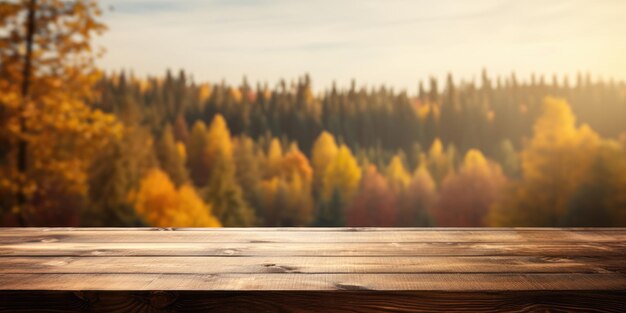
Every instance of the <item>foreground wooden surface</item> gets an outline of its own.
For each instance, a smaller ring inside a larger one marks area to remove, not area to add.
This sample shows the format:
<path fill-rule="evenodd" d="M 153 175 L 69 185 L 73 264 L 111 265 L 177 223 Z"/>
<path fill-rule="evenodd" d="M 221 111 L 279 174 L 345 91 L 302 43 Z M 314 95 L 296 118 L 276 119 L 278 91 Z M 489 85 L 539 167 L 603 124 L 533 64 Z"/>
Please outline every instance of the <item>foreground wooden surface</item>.
<path fill-rule="evenodd" d="M 31 311 L 65 312 L 88 311 L 100 312 L 117 311 L 139 312 L 270 311 L 473 311 L 589 311 L 626 312 L 626 229 L 536 229 L 528 228 L 500 229 L 286 228 L 207 229 L 5 228 L 0 230 L 0 312 Z"/>

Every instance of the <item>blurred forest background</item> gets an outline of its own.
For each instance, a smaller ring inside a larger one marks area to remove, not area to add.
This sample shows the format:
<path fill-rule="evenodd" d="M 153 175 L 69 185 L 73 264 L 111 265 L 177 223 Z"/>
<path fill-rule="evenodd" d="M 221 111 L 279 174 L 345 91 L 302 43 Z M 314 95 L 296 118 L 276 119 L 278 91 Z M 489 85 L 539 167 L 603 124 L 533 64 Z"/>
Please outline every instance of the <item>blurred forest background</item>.
<path fill-rule="evenodd" d="M 592 79 L 586 72 L 574 77 L 532 75 L 528 80 L 514 76 L 492 77 L 484 70 L 479 80 L 456 83 L 451 74 L 445 82 L 434 79 L 419 83 L 412 92 L 382 86 L 361 86 L 354 80 L 349 88 L 330 87 L 314 93 L 309 75 L 272 84 L 248 82 L 245 78 L 236 87 L 222 82 L 195 82 L 186 71 L 168 71 L 157 77 L 135 77 L 132 72 L 102 73 L 93 65 L 100 52 L 91 40 L 106 28 L 100 23 L 98 3 L 87 1 L 32 0 L 0 3 L 0 224 L 4 226 L 155 226 L 163 227 L 280 226 L 626 226 L 626 82 Z"/>

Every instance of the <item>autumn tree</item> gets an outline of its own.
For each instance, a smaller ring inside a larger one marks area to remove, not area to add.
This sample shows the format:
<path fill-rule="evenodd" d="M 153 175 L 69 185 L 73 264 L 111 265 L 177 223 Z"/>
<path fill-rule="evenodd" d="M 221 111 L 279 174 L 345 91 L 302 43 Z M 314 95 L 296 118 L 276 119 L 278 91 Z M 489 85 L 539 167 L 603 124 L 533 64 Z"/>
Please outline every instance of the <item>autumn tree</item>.
<path fill-rule="evenodd" d="M 150 170 L 158 166 L 158 161 L 154 152 L 154 142 L 149 130 L 138 125 L 130 125 L 125 127 L 122 137 L 111 141 L 95 156 L 88 172 L 89 192 L 90 203 L 84 214 L 83 225 L 90 226 L 140 226 L 142 222 L 137 216 L 132 202 L 128 198 L 130 191 L 138 189 L 141 179 L 145 177 Z"/>
<path fill-rule="evenodd" d="M 279 176 L 281 173 L 281 166 L 283 158 L 283 151 L 282 146 L 280 142 L 277 138 L 273 138 L 270 142 L 269 146 L 265 160 L 265 176 L 268 177 Z"/>
<path fill-rule="evenodd" d="M 134 199 L 136 213 L 143 218 L 148 225 L 159 227 L 219 227 L 220 223 L 212 214 L 211 207 L 203 202 L 191 185 L 186 184 L 177 189 L 165 172 L 157 169 L 152 169 L 141 181 L 139 190 L 130 197 Z"/>
<path fill-rule="evenodd" d="M 498 163 L 502 165 L 503 170 L 508 177 L 519 177 L 520 163 L 518 154 L 510 140 L 503 140 L 498 146 L 496 152 L 496 156 Z"/>
<path fill-rule="evenodd" d="M 176 119 L 172 130 L 175 140 L 179 142 L 186 143 L 189 137 L 189 128 L 185 118 L 181 115 L 179 115 Z"/>
<path fill-rule="evenodd" d="M 418 168 L 411 179 L 407 189 L 397 195 L 397 204 L 398 216 L 396 226 L 417 227 L 431 226 L 433 222 L 429 212 L 437 198 L 436 184 L 429 172 L 425 164 L 421 164 Z"/>
<path fill-rule="evenodd" d="M 486 225 L 485 219 L 490 207 L 497 197 L 506 181 L 506 178 L 502 172 L 500 166 L 486 159 L 479 150 L 471 149 L 466 154 L 461 167 L 458 173 L 448 175 L 443 181 L 437 202 L 431 210 L 436 226 L 474 227 Z"/>
<path fill-rule="evenodd" d="M 206 145 L 202 155 L 202 160 L 207 167 L 207 184 L 203 191 L 204 197 L 213 207 L 213 211 L 217 218 L 226 226 L 252 226 L 255 222 L 255 215 L 253 211 L 245 200 L 241 187 L 237 182 L 232 140 L 229 129 L 221 115 L 215 116 L 208 129 L 206 135 Z M 195 130 L 192 134 L 192 142 L 194 135 Z"/>
<path fill-rule="evenodd" d="M 226 122 L 222 115 L 218 114 L 213 119 L 207 131 L 207 144 L 205 150 L 209 171 L 208 176 L 213 175 L 213 169 L 216 168 L 217 163 L 224 162 L 233 162 L 233 145 L 231 135 Z"/>
<path fill-rule="evenodd" d="M 578 188 L 569 200 L 567 212 L 558 226 L 579 227 L 603 227 L 612 226 L 617 227 L 626 225 L 626 154 L 623 148 L 613 141 L 607 141 L 601 145 L 597 155 L 592 164 L 587 178 Z"/>
<path fill-rule="evenodd" d="M 12 200 L 2 206 L 16 214 L 17 222 L 22 225 L 63 223 L 64 217 L 57 214 L 57 220 L 33 221 L 34 217 L 47 211 L 63 210 L 68 206 L 64 202 L 66 197 L 84 197 L 87 191 L 87 177 L 86 170 L 90 162 L 90 157 L 102 148 L 110 138 L 122 132 L 114 116 L 90 108 L 85 102 L 93 99 L 95 95 L 93 87 L 100 75 L 94 66 L 95 50 L 91 41 L 94 36 L 99 34 L 105 29 L 98 19 L 100 11 L 95 1 L 78 1 L 31 0 L 25 1 L 3 2 L 0 6 L 0 89 L 0 141 L 11 147 L 10 154 L 2 159 L 0 166 L 0 186 L 2 194 L 13 195 Z"/>
<path fill-rule="evenodd" d="M 402 157 L 399 155 L 395 155 L 391 160 L 386 170 L 386 175 L 390 185 L 393 190 L 397 192 L 403 192 L 409 185 L 411 181 L 411 175 L 407 170 L 404 164 Z"/>
<path fill-rule="evenodd" d="M 338 151 L 338 147 L 333 136 L 325 131 L 318 136 L 313 145 L 312 152 L 312 164 L 314 171 L 314 188 L 319 194 L 323 188 L 323 182 L 327 167 L 328 167 L 335 158 Z"/>
<path fill-rule="evenodd" d="M 568 213 L 568 206 L 573 196 L 586 180 L 600 147 L 601 139 L 586 125 L 576 127 L 575 118 L 568 104 L 564 100 L 552 98 L 546 98 L 542 115 L 536 121 L 532 138 L 525 146 L 521 154 L 522 180 L 510 186 L 495 206 L 490 215 L 490 220 L 493 225 L 528 226 L 551 226 L 558 225 Z"/>
<path fill-rule="evenodd" d="M 262 199 L 262 216 L 264 220 L 264 224 L 268 226 L 305 226 L 310 223 L 313 217 L 313 201 L 311 192 L 313 176 L 313 171 L 306 157 L 294 143 L 283 157 L 278 151 L 277 141 L 273 140 L 268 153 L 266 169 L 269 173 L 267 178 L 262 182 L 260 193 Z"/>
<path fill-rule="evenodd" d="M 428 226 L 432 223 L 428 211 L 431 207 L 436 197 L 436 185 L 426 165 L 426 161 L 422 161 L 414 175 L 411 175 L 405 166 L 401 156 L 397 154 L 391 160 L 386 170 L 386 176 L 388 180 L 391 191 L 395 198 L 395 204 L 397 208 L 397 218 L 395 222 L 395 226 Z"/>
<path fill-rule="evenodd" d="M 177 187 L 187 182 L 188 178 L 188 174 L 185 165 L 185 154 L 183 145 L 178 146 L 174 139 L 171 126 L 167 125 L 164 129 L 159 140 L 156 145 L 156 154 L 159 160 L 160 168 L 166 172 Z"/>
<path fill-rule="evenodd" d="M 426 156 L 422 158 L 423 162 L 427 162 L 428 169 L 437 184 L 441 184 L 444 178 L 454 171 L 454 161 L 455 153 L 454 149 L 450 147 L 445 151 L 443 145 L 439 137 L 433 141 L 433 142 Z"/>
<path fill-rule="evenodd" d="M 396 209 L 395 196 L 384 176 L 379 173 L 374 165 L 370 165 L 364 173 L 360 183 L 360 187 L 358 192 L 346 210 L 346 226 L 369 226 L 384 227 L 395 226 L 396 220 Z"/>
<path fill-rule="evenodd" d="M 338 150 L 335 156 L 328 165 L 325 170 L 324 177 L 322 182 L 323 186 L 322 195 L 322 199 L 330 199 L 335 189 L 339 190 L 341 197 L 347 201 L 350 201 L 357 189 L 361 178 L 361 170 L 355 158 L 349 148 L 345 145 L 341 145 Z"/>
<path fill-rule="evenodd" d="M 335 225 L 345 219 L 345 206 L 351 202 L 358 189 L 361 178 L 361 169 L 356 160 L 347 146 L 341 145 L 338 149 L 336 154 L 325 167 L 324 174 L 320 183 L 321 189 L 317 198 L 317 207 L 315 217 L 315 225 Z"/>
<path fill-rule="evenodd" d="M 201 187 L 205 186 L 209 178 L 209 166 L 210 168 L 208 153 L 208 139 L 206 125 L 201 121 L 197 121 L 193 126 L 187 145 L 187 164 L 191 178 L 195 186 Z"/>
<path fill-rule="evenodd" d="M 335 189 L 332 194 L 330 200 L 318 200 L 313 224 L 314 226 L 331 227 L 338 227 L 345 226 L 345 213 L 344 209 L 346 205 L 346 201 L 342 198 L 341 193 L 338 189 Z"/>
<path fill-rule="evenodd" d="M 262 179 L 262 168 L 264 155 L 261 150 L 257 146 L 252 138 L 245 136 L 237 138 L 234 142 L 234 159 L 236 171 L 236 178 L 237 182 L 241 187 L 244 193 L 245 200 L 254 208 L 258 210 L 259 208 L 258 189 Z M 256 215 L 259 216 L 259 212 L 257 211 Z"/>
<path fill-rule="evenodd" d="M 305 226 L 310 223 L 313 217 L 313 200 L 312 196 L 313 170 L 307 157 L 300 150 L 296 144 L 292 144 L 283 158 L 281 168 L 281 178 L 286 181 L 288 188 L 289 200 L 291 207 L 287 214 L 288 218 L 293 226 Z"/>
<path fill-rule="evenodd" d="M 314 172 L 313 186 L 313 190 L 316 201 L 315 225 L 320 226 L 342 226 L 345 220 L 344 211 L 344 207 L 348 201 L 340 190 L 334 186 L 330 185 L 328 174 L 330 165 L 335 163 L 338 156 L 339 148 L 333 135 L 326 131 L 322 131 L 313 144 L 311 155 L 311 161 Z M 353 180 L 352 183 L 358 184 L 359 179 Z"/>

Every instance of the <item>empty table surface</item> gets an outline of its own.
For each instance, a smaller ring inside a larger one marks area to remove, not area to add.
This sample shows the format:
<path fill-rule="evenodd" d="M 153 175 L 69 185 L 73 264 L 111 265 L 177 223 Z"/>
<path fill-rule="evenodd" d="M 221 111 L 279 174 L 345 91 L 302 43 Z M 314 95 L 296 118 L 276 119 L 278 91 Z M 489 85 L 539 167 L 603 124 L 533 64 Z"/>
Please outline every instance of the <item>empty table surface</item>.
<path fill-rule="evenodd" d="M 0 312 L 26 308 L 55 311 L 203 311 L 207 310 L 244 311 L 308 310 L 312 311 L 443 310 L 587 310 L 626 311 L 626 229 L 617 228 L 270 228 L 164 229 L 160 228 L 0 228 Z"/>

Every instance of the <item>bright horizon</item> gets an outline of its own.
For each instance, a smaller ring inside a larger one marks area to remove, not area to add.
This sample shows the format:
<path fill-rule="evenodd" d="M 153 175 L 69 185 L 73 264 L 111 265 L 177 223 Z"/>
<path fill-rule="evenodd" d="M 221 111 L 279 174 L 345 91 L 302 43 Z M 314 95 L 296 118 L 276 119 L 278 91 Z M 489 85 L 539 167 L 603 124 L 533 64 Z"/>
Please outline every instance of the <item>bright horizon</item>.
<path fill-rule="evenodd" d="M 508 76 L 514 71 L 520 80 L 527 81 L 532 73 L 543 74 L 550 82 L 553 74 L 569 76 L 572 83 L 577 72 L 590 72 L 594 78 L 626 80 L 626 9 L 626 1 L 612 0 L 592 1 L 494 1 L 490 0 L 466 1 L 366 1 L 358 0 L 301 2 L 282 0 L 227 0 L 193 1 L 104 0 L 100 3 L 105 10 L 103 20 L 109 29 L 96 43 L 107 49 L 107 54 L 97 63 L 106 71 L 132 70 L 137 76 L 162 75 L 167 68 L 176 71 L 183 69 L 197 81 L 240 83 L 245 75 L 250 82 L 267 82 L 271 87 L 281 78 L 292 80 L 306 73 L 310 74 L 316 89 L 326 88 L 335 80 L 339 86 L 347 86 L 355 78 L 358 85 L 377 86 L 383 84 L 414 93 L 419 82 L 433 76 L 442 79 L 450 71 L 457 81 L 478 79 L 483 67 L 493 76 Z"/>

